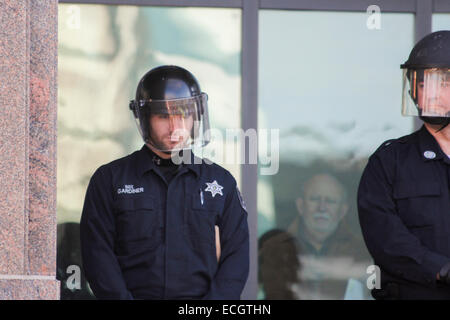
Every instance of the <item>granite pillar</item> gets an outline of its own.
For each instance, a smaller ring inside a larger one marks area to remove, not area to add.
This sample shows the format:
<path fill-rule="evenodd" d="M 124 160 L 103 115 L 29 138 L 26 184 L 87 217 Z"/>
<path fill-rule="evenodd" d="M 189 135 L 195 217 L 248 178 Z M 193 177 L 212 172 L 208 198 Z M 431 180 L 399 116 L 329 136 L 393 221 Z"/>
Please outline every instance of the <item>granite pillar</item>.
<path fill-rule="evenodd" d="M 59 283 L 56 279 L 56 121 L 57 99 L 57 0 L 0 0 L 0 170 L 0 299 L 59 299 Z"/>

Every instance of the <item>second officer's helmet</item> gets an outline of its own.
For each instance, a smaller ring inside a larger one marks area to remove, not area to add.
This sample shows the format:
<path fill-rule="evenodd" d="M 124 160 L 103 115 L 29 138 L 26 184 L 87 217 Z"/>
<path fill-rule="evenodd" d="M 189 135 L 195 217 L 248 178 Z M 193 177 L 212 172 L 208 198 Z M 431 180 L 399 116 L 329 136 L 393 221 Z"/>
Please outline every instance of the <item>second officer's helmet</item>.
<path fill-rule="evenodd" d="M 442 125 L 444 128 L 450 121 L 450 31 L 437 31 L 426 36 L 417 43 L 412 50 L 407 61 L 401 65 L 403 72 L 402 114 L 419 116 L 424 121 L 428 123 Z"/>
<path fill-rule="evenodd" d="M 178 66 L 165 65 L 149 70 L 141 79 L 137 87 L 135 99 L 130 102 L 130 107 L 136 120 L 139 131 L 145 143 L 149 144 L 158 150 L 165 152 L 169 152 L 205 146 L 209 141 L 209 124 L 207 100 L 207 94 L 201 91 L 199 84 L 195 77 L 187 70 Z"/>

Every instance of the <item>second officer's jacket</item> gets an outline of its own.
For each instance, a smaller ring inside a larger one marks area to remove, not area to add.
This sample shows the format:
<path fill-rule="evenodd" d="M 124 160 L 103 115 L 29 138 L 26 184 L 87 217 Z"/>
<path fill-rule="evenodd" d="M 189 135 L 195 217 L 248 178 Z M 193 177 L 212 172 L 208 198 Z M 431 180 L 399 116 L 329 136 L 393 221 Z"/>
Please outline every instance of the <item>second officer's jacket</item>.
<path fill-rule="evenodd" d="M 81 243 L 84 271 L 94 293 L 99 299 L 239 299 L 248 275 L 249 267 L 249 240 L 246 209 L 235 180 L 229 172 L 216 164 L 205 163 L 195 164 L 200 160 L 192 155 L 190 164 L 182 164 L 169 184 L 154 163 L 148 150 L 146 145 L 140 150 L 98 168 L 92 177 L 87 190 L 81 221 Z M 221 251 L 220 260 L 216 259 L 215 226 L 219 226 Z"/>
<path fill-rule="evenodd" d="M 390 299 L 450 299 L 450 287 L 436 283 L 436 275 L 444 265 L 450 261 L 450 159 L 441 149 L 437 142 L 424 125 L 421 129 L 410 135 L 386 142 L 371 156 L 361 179 L 358 194 L 358 206 L 360 222 L 364 238 L 369 251 L 381 270 L 381 288 L 373 290 L 372 294 L 377 298 Z"/>

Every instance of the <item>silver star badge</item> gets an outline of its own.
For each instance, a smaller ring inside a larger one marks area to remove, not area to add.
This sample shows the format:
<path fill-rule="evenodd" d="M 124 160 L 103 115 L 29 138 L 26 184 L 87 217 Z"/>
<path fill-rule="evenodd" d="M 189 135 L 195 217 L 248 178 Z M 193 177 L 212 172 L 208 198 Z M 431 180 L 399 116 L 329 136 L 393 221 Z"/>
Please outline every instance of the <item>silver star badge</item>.
<path fill-rule="evenodd" d="M 215 197 L 216 194 L 220 194 L 222 197 L 223 195 L 222 191 L 223 187 L 218 184 L 216 180 L 215 179 L 212 183 L 208 183 L 206 182 L 207 187 L 205 190 L 205 192 L 210 191 L 212 195 L 212 197 Z"/>

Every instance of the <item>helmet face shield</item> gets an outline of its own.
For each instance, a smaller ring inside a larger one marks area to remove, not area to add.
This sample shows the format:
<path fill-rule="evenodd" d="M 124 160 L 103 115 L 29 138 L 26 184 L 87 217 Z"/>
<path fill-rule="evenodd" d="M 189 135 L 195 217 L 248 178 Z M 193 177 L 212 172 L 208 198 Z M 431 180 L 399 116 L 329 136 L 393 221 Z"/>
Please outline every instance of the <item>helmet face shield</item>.
<path fill-rule="evenodd" d="M 436 118 L 450 118 L 450 68 L 429 68 L 427 69 L 404 69 L 403 74 L 402 114 L 407 115 Z"/>
<path fill-rule="evenodd" d="M 209 121 L 207 103 L 207 96 L 204 92 L 199 95 L 185 98 L 162 100 L 134 100 L 129 104 L 132 110 L 140 133 L 144 141 L 159 150 L 165 152 L 177 151 L 194 147 L 204 147 L 209 141 Z"/>

